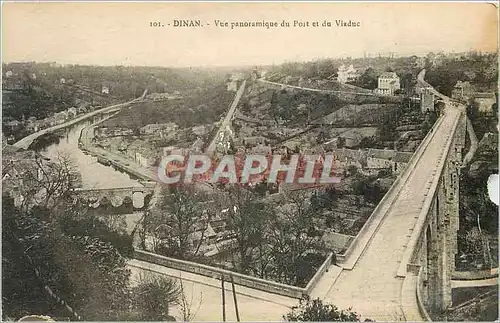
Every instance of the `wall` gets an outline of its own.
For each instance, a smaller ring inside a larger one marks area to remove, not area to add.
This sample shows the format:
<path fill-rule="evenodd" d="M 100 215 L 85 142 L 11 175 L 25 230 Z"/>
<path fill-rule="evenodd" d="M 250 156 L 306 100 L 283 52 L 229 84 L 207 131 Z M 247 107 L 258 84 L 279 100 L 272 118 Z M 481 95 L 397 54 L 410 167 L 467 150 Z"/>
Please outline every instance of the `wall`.
<path fill-rule="evenodd" d="M 296 287 L 254 277 L 237 273 L 214 267 L 200 264 L 188 261 L 185 261 L 163 256 L 137 249 L 134 251 L 134 258 L 140 260 L 160 265 L 171 268 L 201 275 L 218 279 L 222 277 L 229 281 L 232 275 L 235 284 L 263 291 L 293 298 L 300 298 L 305 294 L 310 293 L 322 275 L 326 272 L 330 265 L 334 254 L 330 254 L 314 276 L 310 281 L 305 288 Z"/>
<path fill-rule="evenodd" d="M 437 173 L 441 175 L 435 179 L 430 189 L 428 197 L 423 207 L 407 247 L 398 275 L 409 275 L 413 268 L 417 266 L 421 268 L 418 285 L 416 286 L 419 297 L 419 304 L 423 313 L 440 313 L 451 305 L 451 281 L 455 263 L 455 257 L 457 250 L 457 238 L 459 211 L 459 184 L 460 168 L 462 157 L 462 151 L 465 141 L 465 118 L 463 114 L 457 119 L 453 139 L 445 149 L 446 157 L 441 163 Z"/>

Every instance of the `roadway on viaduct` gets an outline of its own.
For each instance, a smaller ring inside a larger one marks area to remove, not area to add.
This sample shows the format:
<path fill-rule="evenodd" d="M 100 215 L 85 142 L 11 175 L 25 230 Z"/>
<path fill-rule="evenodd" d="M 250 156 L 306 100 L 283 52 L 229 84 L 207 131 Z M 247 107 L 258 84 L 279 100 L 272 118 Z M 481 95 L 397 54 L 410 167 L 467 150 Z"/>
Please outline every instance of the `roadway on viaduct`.
<path fill-rule="evenodd" d="M 347 265 L 323 299 L 336 305 L 341 308 L 352 307 L 365 317 L 380 321 L 422 321 L 418 304 L 414 295 L 409 298 L 415 300 L 409 304 L 406 300 L 409 292 L 415 294 L 416 290 L 409 290 L 405 286 L 406 265 L 404 258 L 406 247 L 410 241 L 411 235 L 427 199 L 431 197 L 430 191 L 433 181 L 440 176 L 440 166 L 446 158 L 449 145 L 462 112 L 458 109 L 447 103 L 442 117 L 428 139 L 427 146 L 422 152 L 413 168 L 408 169 L 409 173 L 394 198 L 385 202 L 390 205 L 385 214 L 380 214 L 382 220 L 377 225 L 374 221 L 374 234 L 370 236 L 367 242 L 357 246 L 358 252 L 354 251 L 349 258 L 343 262 Z"/>

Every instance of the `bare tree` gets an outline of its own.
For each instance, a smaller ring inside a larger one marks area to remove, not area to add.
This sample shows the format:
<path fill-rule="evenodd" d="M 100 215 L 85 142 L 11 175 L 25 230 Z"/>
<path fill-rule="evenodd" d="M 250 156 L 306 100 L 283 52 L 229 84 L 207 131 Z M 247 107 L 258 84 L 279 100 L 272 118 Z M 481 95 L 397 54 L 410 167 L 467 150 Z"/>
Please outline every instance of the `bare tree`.
<path fill-rule="evenodd" d="M 151 215 L 148 220 L 148 232 L 154 236 L 161 238 L 163 250 L 167 255 L 183 259 L 189 258 L 197 255 L 205 239 L 205 234 L 208 224 L 212 218 L 215 210 L 210 207 L 210 197 L 203 192 L 198 190 L 194 187 L 173 187 L 175 188 L 165 189 L 161 192 L 157 209 L 151 212 Z"/>
<path fill-rule="evenodd" d="M 242 187 L 238 186 L 231 186 L 219 196 L 221 200 L 219 204 L 224 210 L 224 216 L 226 220 L 227 228 L 234 236 L 236 240 L 236 251 L 233 257 L 233 264 L 241 273 L 247 273 L 255 266 L 256 271 L 260 272 L 262 277 L 262 272 L 259 262 L 259 257 L 263 257 L 265 253 L 266 238 L 268 226 L 268 222 L 272 215 L 272 210 L 258 199 L 254 194 Z"/>
<path fill-rule="evenodd" d="M 180 290 L 180 296 L 178 302 L 180 309 L 182 317 L 182 321 L 187 322 L 194 320 L 201 306 L 203 299 L 203 295 L 200 291 L 200 298 L 197 309 L 193 313 L 192 309 L 193 305 L 194 291 L 192 290 L 190 299 L 188 300 L 184 287 L 182 276 L 179 280 Z"/>
<path fill-rule="evenodd" d="M 318 225 L 318 220 L 310 205 L 308 196 L 306 191 L 287 192 L 278 211 L 278 215 L 274 217 L 271 226 L 271 233 L 269 243 L 271 249 L 275 273 L 279 280 L 288 284 L 297 285 L 307 276 L 303 269 L 303 266 L 308 253 L 320 251 L 323 247 L 320 238 L 320 233 L 317 229 Z"/>
<path fill-rule="evenodd" d="M 80 180 L 80 176 L 73 161 L 69 155 L 59 152 L 55 159 L 51 161 L 36 157 L 35 162 L 35 167 L 24 174 L 23 182 L 24 194 L 25 198 L 23 207 L 28 208 L 32 205 L 37 205 L 48 208 L 55 208 L 65 199 L 70 197 L 74 190 L 79 184 Z"/>

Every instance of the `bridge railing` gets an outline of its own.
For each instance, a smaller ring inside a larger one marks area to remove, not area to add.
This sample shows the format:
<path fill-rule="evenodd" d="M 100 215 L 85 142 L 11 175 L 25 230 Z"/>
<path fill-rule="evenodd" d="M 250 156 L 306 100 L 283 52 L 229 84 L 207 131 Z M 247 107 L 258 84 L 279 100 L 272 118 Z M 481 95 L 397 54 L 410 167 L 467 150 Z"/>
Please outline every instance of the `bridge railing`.
<path fill-rule="evenodd" d="M 409 264 L 418 257 L 419 249 L 419 244 L 425 231 L 425 226 L 427 222 L 427 215 L 433 203 L 434 197 L 437 192 L 440 176 L 433 179 L 433 181 L 429 190 L 430 194 L 428 194 L 419 215 L 415 226 L 403 255 L 400 265 L 397 272 L 397 276 L 404 277 L 407 273 Z M 455 133 L 457 130 L 457 125 L 462 116 L 460 114 L 453 123 L 453 132 L 450 136 L 450 138 L 443 152 L 444 156 L 439 163 L 436 173 L 441 174 L 443 169 L 451 147 Z"/>
<path fill-rule="evenodd" d="M 308 294 L 314 288 L 316 284 L 329 267 L 334 254 L 330 254 L 305 288 L 297 287 L 259 278 L 246 275 L 210 266 L 188 261 L 181 260 L 152 253 L 143 250 L 135 249 L 134 254 L 135 259 L 167 267 L 208 277 L 219 279 L 223 277 L 228 282 L 232 277 L 235 284 L 262 291 L 289 297 L 296 298 L 300 298 L 304 295 Z"/>
<path fill-rule="evenodd" d="M 432 321 L 423 302 L 424 298 L 423 291 L 424 284 L 423 279 L 423 268 L 418 264 L 409 264 L 410 269 L 408 275 L 404 278 L 401 293 L 401 308 L 406 321 Z"/>
<path fill-rule="evenodd" d="M 316 286 L 318 282 L 321 278 L 327 271 L 331 265 L 334 255 L 334 253 L 330 253 L 327 258 L 320 267 L 315 274 L 308 283 L 306 287 L 305 288 L 307 294 L 310 294 L 312 291 Z"/>
<path fill-rule="evenodd" d="M 423 318 L 427 321 L 432 321 L 432 320 L 425 306 L 424 301 L 423 290 L 424 286 L 423 275 L 424 271 L 423 267 L 419 266 L 418 274 L 417 279 L 416 293 L 417 297 L 417 301 L 420 313 Z"/>

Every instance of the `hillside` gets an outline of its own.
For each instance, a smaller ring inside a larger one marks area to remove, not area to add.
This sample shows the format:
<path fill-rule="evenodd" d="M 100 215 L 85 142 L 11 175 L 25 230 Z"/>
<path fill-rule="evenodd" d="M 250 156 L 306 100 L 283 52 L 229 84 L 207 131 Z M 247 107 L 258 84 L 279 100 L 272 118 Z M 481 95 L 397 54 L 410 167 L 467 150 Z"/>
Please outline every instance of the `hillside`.
<path fill-rule="evenodd" d="M 173 122 L 182 128 L 192 127 L 196 125 L 212 123 L 218 121 L 223 114 L 227 111 L 234 97 L 234 93 L 227 91 L 225 85 L 220 84 L 203 90 L 195 91 L 189 96 L 176 100 L 170 100 L 159 102 L 149 102 L 136 105 L 128 109 L 123 110 L 114 117 L 101 124 L 106 127 L 124 127 L 134 129 L 148 124 Z"/>

